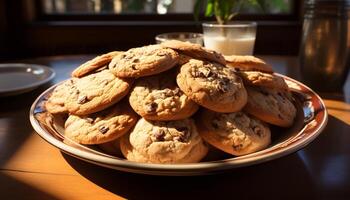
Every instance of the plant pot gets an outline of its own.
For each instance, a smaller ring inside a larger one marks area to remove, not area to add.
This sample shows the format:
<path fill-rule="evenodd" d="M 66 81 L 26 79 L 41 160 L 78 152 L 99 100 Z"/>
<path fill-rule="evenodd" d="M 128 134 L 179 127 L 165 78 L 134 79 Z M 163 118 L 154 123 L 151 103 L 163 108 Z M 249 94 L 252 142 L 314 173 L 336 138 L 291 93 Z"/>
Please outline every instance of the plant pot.
<path fill-rule="evenodd" d="M 208 48 L 219 52 L 225 55 L 252 55 L 253 53 L 256 35 L 256 31 L 257 23 L 255 22 L 242 22 L 226 24 L 222 25 L 214 22 L 212 23 L 202 23 L 203 28 L 204 38 L 204 46 Z"/>

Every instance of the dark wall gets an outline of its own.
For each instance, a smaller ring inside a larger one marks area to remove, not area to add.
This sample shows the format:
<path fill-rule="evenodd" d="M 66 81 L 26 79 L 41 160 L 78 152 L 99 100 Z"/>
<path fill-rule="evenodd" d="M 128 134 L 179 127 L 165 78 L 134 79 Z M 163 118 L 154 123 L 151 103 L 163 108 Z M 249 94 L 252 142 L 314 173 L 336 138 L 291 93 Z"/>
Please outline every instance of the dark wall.
<path fill-rule="evenodd" d="M 7 53 L 7 47 L 8 45 L 6 41 L 7 41 L 7 22 L 5 10 L 5 5 L 4 1 L 6 0 L 0 0 L 0 58 L 3 57 L 5 57 L 6 51 Z"/>

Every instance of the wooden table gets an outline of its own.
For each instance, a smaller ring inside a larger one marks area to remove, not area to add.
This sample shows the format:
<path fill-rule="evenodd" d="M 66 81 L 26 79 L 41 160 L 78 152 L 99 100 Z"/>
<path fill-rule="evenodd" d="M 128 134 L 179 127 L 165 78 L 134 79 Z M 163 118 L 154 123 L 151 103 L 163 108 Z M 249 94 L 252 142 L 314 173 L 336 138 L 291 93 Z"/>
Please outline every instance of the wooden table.
<path fill-rule="evenodd" d="M 304 149 L 285 157 L 266 163 L 234 170 L 226 173 L 208 176 L 186 177 L 162 177 L 142 175 L 120 172 L 89 164 L 62 153 L 39 137 L 31 127 L 28 116 L 30 106 L 36 97 L 46 88 L 55 83 L 68 78 L 72 69 L 91 56 L 60 56 L 27 60 L 25 62 L 43 64 L 51 66 L 57 73 L 56 78 L 50 83 L 45 85 L 30 93 L 0 99 L 0 199 L 140 199 L 180 199 L 184 198 L 237 199 L 256 197 L 264 199 L 293 199 L 298 198 L 307 199 L 350 199 L 350 105 L 341 100 L 342 95 L 334 96 L 339 100 L 325 99 L 329 115 L 328 125 L 319 137 Z M 272 64 L 276 71 L 297 78 L 298 71 L 295 57 L 264 56 L 266 60 Z"/>

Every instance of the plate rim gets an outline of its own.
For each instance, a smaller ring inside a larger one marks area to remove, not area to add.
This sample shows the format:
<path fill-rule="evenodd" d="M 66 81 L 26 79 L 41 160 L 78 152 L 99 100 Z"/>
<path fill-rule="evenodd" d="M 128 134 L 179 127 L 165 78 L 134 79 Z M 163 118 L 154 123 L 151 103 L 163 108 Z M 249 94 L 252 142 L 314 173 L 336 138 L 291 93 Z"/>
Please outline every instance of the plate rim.
<path fill-rule="evenodd" d="M 10 89 L 6 89 L 4 90 L 0 89 L 0 94 L 10 93 L 12 92 L 16 92 L 33 88 L 33 89 L 39 86 L 48 82 L 54 78 L 56 74 L 56 72 L 51 68 L 47 66 L 38 64 L 19 63 L 0 63 L 0 68 L 13 68 L 17 67 L 18 68 L 22 68 L 35 67 L 40 68 L 44 70 L 46 74 L 49 74 L 45 79 L 21 86 Z"/>
<path fill-rule="evenodd" d="M 52 145 L 65 153 L 82 160 L 102 166 L 114 169 L 131 172 L 154 175 L 201 175 L 214 172 L 257 164 L 276 159 L 295 152 L 303 148 L 317 138 L 327 125 L 328 117 L 328 113 L 324 102 L 319 95 L 307 86 L 300 82 L 287 76 L 276 73 L 275 74 L 304 87 L 316 97 L 320 104 L 324 113 L 323 117 L 317 129 L 313 131 L 313 133 L 299 140 L 294 144 L 285 148 L 277 149 L 275 151 L 264 154 L 261 153 L 270 148 L 257 152 L 239 157 L 244 159 L 238 160 L 234 160 L 235 157 L 227 159 L 215 161 L 183 164 L 161 164 L 139 163 L 112 157 L 104 157 L 101 155 L 96 155 L 89 152 L 86 152 L 68 145 L 58 140 L 41 127 L 39 123 L 35 118 L 34 110 L 40 100 L 52 89 L 63 82 L 63 81 L 52 86 L 39 95 L 32 105 L 29 114 L 30 121 L 37 134 Z M 297 135 L 299 135 L 305 127 L 299 131 Z M 255 156 L 253 155 L 260 152 L 260 155 Z"/>

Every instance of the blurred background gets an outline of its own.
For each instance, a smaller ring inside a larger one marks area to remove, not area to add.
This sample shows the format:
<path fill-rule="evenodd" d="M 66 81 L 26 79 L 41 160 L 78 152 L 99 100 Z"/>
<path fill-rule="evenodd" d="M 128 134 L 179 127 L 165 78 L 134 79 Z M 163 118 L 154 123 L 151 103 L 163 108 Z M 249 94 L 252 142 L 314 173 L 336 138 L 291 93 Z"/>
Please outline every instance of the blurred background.
<path fill-rule="evenodd" d="M 189 32 L 202 32 L 201 22 L 212 21 L 216 19 L 201 16 L 199 21 L 195 21 L 193 15 L 193 7 L 196 0 L 20 0 L 16 1 L 6 0 L 0 0 L 0 60 L 23 58 L 37 56 L 76 54 L 83 54 L 87 53 L 96 54 L 112 50 L 123 50 L 133 47 L 154 43 L 154 36 L 161 33 L 182 31 Z M 301 37 L 303 0 L 260 0 L 260 6 L 242 6 L 241 13 L 234 19 L 240 21 L 258 21 L 258 28 L 254 54 L 297 55 Z"/>

